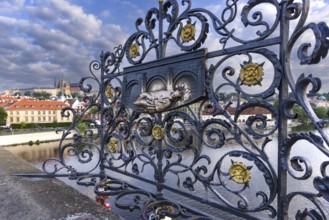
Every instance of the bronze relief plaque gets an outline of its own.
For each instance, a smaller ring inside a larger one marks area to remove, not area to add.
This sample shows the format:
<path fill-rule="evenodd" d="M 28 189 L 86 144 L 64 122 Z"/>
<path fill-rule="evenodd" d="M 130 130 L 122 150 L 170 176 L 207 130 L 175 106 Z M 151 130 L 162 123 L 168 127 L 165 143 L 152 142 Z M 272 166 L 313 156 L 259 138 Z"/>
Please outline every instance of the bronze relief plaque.
<path fill-rule="evenodd" d="M 124 68 L 123 88 L 122 99 L 122 104 L 127 107 L 139 112 L 150 112 L 148 113 L 162 112 L 184 106 L 194 102 L 205 96 L 206 55 L 206 49 L 200 50 L 184 54 L 173 56 L 150 62 L 130 67 Z"/>

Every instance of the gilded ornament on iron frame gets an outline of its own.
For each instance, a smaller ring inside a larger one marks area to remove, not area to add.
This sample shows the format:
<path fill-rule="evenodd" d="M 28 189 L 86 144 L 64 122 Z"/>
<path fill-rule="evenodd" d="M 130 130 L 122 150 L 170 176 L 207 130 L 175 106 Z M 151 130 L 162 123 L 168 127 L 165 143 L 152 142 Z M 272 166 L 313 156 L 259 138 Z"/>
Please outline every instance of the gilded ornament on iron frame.
<path fill-rule="evenodd" d="M 110 153 L 116 153 L 118 148 L 118 140 L 114 138 L 111 138 L 108 144 L 107 145 L 108 149 Z"/>
<path fill-rule="evenodd" d="M 106 86 L 105 90 L 105 94 L 107 98 L 112 99 L 113 97 L 113 93 L 112 89 L 113 89 L 111 85 L 107 85 L 109 86 Z"/>
<path fill-rule="evenodd" d="M 130 48 L 129 53 L 129 54 L 131 58 L 135 58 L 139 56 L 140 56 L 139 49 L 139 48 L 138 44 L 134 43 L 133 43 Z"/>
<path fill-rule="evenodd" d="M 182 28 L 180 35 L 181 38 L 183 43 L 187 43 L 193 40 L 195 40 L 196 29 L 195 22 L 194 24 L 188 23 Z"/>
<path fill-rule="evenodd" d="M 241 69 L 240 71 L 239 78 L 242 86 L 243 85 L 251 86 L 258 85 L 262 86 L 261 82 L 263 79 L 264 74 L 264 70 L 263 67 L 264 63 L 259 64 L 255 63 L 249 63 L 245 65 L 241 65 Z"/>
<path fill-rule="evenodd" d="M 251 170 L 250 172 L 251 167 L 248 167 L 241 162 L 232 162 L 232 163 L 229 169 L 229 173 L 230 179 L 239 184 L 244 184 L 249 183 L 249 182 L 251 178 Z"/>
<path fill-rule="evenodd" d="M 159 125 L 155 125 L 152 129 L 152 135 L 154 138 L 154 139 L 158 140 L 162 140 L 164 136 L 164 129 Z"/>

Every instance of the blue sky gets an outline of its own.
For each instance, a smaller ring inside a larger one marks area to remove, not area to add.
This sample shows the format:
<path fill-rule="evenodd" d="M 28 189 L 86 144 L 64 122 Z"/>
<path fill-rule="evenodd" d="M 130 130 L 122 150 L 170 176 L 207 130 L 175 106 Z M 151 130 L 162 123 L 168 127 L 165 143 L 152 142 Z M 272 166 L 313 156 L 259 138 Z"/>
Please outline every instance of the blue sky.
<path fill-rule="evenodd" d="M 122 43 L 135 31 L 135 20 L 140 17 L 144 18 L 148 9 L 158 6 L 158 0 L 0 0 L 0 93 L 9 88 L 47 87 L 52 86 L 55 78 L 62 75 L 71 82 L 78 82 L 81 77 L 89 75 L 88 65 L 92 60 L 96 59 L 102 50 L 110 50 Z M 318 22 L 323 21 L 329 23 L 329 5 L 328 0 L 311 0 L 310 21 Z M 193 0 L 193 7 L 204 7 L 218 14 L 223 8 L 223 0 Z M 329 67 L 328 57 L 325 61 L 321 62 L 319 72 L 323 75 L 329 75 L 324 73 Z M 212 43 L 218 42 L 218 37 L 210 33 L 205 47 L 212 47 Z M 273 12 L 269 10 L 265 12 L 271 16 Z M 326 78 L 324 82 L 329 82 L 329 77 Z"/>

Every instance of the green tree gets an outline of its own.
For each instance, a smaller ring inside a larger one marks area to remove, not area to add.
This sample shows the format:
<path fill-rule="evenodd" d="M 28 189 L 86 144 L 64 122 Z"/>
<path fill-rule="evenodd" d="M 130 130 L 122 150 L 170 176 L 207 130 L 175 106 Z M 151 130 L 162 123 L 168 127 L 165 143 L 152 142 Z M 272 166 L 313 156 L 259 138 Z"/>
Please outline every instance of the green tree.
<path fill-rule="evenodd" d="M 323 93 L 319 95 L 326 97 L 325 98 L 327 99 L 325 100 L 328 100 L 327 93 Z"/>
<path fill-rule="evenodd" d="M 328 109 L 324 107 L 317 107 L 313 109 L 315 110 L 314 111 L 317 116 L 321 119 L 324 119 L 328 117 L 327 113 L 328 111 Z"/>
<path fill-rule="evenodd" d="M 50 99 L 51 95 L 52 94 L 45 91 L 40 91 L 42 92 L 35 92 L 33 93 L 33 97 L 35 97 L 37 99 L 42 100 L 46 100 Z"/>
<path fill-rule="evenodd" d="M 78 98 L 79 97 L 79 93 L 78 92 L 74 92 L 70 95 L 74 98 Z"/>
<path fill-rule="evenodd" d="M 74 92 L 71 94 L 72 98 L 75 98 L 79 100 L 83 100 L 82 99 L 84 96 L 77 92 Z"/>
<path fill-rule="evenodd" d="M 22 129 L 26 128 L 26 123 L 25 122 L 21 122 L 20 125 L 21 130 Z"/>
<path fill-rule="evenodd" d="M 279 107 L 279 100 L 277 99 L 275 99 L 273 103 L 273 106 L 278 109 Z"/>
<path fill-rule="evenodd" d="M 21 96 L 21 93 L 20 92 L 16 92 L 15 91 L 14 96 Z"/>
<path fill-rule="evenodd" d="M 298 114 L 298 118 L 297 118 L 299 122 L 305 123 L 309 123 L 310 122 L 310 118 L 309 117 L 305 112 L 300 106 L 295 105 L 293 108 L 293 112 L 297 114 Z"/>
<path fill-rule="evenodd" d="M 26 96 L 31 96 L 31 95 L 30 91 L 27 91 L 23 94 Z"/>
<path fill-rule="evenodd" d="M 0 107 L 0 124 L 2 125 L 6 124 L 7 117 L 8 115 L 4 108 Z"/>
<path fill-rule="evenodd" d="M 297 114 L 298 114 L 298 118 L 296 119 L 300 122 L 305 123 L 310 123 L 310 119 L 309 117 L 301 107 L 297 105 L 294 105 L 292 111 Z M 328 118 L 328 109 L 324 107 L 312 107 L 315 113 L 320 119 L 324 119 Z M 279 107 L 279 102 L 280 101 L 276 100 L 273 102 L 273 106 L 277 108 Z"/>
<path fill-rule="evenodd" d="M 89 110 L 88 112 L 91 116 L 92 119 L 95 119 L 99 117 L 95 117 L 99 114 L 100 114 L 99 108 L 96 106 L 92 106 Z"/>

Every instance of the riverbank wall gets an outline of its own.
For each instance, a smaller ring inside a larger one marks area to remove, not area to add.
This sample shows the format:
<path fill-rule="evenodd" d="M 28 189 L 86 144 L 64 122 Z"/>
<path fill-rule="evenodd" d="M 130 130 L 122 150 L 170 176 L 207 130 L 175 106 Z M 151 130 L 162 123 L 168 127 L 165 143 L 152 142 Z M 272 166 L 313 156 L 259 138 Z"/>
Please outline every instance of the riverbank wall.
<path fill-rule="evenodd" d="M 21 134 L 5 135 L 1 135 L 0 138 L 0 146 L 11 146 L 20 144 L 24 144 L 33 143 L 33 144 L 38 143 L 54 141 L 56 141 L 60 140 L 62 136 L 62 132 L 57 133 L 54 131 L 49 131 L 45 132 L 40 132 Z M 67 139 L 73 138 L 74 133 L 72 133 L 65 138 Z"/>

